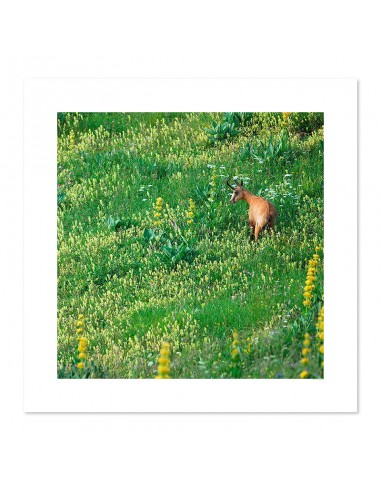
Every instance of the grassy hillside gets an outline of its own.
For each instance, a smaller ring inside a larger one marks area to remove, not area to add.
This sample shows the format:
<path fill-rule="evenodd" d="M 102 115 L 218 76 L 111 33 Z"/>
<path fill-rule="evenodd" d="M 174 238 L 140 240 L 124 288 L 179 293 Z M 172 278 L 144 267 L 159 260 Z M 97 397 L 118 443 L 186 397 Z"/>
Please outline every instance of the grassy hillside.
<path fill-rule="evenodd" d="M 316 329 L 323 296 L 323 116 L 319 113 L 58 113 L 58 377 L 127 378 L 154 378 L 159 374 L 167 376 L 170 359 L 170 378 L 271 378 L 322 377 L 323 341 L 323 320 L 319 321 L 320 331 Z M 279 213 L 275 236 L 264 231 L 257 244 L 249 241 L 246 202 L 228 203 L 231 191 L 225 184 L 227 175 L 242 179 L 247 189 L 272 201 Z"/>

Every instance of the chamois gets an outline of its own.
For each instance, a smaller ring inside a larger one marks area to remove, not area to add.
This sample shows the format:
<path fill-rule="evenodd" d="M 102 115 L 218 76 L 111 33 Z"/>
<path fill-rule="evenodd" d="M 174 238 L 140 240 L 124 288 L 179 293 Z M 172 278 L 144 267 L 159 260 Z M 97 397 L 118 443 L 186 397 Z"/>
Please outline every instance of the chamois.
<path fill-rule="evenodd" d="M 246 201 L 249 205 L 248 216 L 249 214 L 250 239 L 257 242 L 259 233 L 265 228 L 267 228 L 274 231 L 275 222 L 278 214 L 273 203 L 259 196 L 256 196 L 243 187 L 243 181 L 239 182 L 235 180 L 236 185 L 234 188 L 229 182 L 230 176 L 225 183 L 233 190 L 230 201 L 233 204 L 242 199 Z"/>

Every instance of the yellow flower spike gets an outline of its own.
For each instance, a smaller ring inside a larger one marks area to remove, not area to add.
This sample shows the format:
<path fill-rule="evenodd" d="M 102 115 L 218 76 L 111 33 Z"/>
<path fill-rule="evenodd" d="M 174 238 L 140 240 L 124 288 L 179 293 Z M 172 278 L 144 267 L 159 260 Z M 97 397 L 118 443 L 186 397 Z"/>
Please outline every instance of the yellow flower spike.
<path fill-rule="evenodd" d="M 70 130 L 69 139 L 69 149 L 72 150 L 75 148 L 75 134 L 73 130 Z"/>
<path fill-rule="evenodd" d="M 164 375 L 169 375 L 170 371 L 169 365 L 160 365 L 158 368 L 158 372 L 161 376 Z"/>
<path fill-rule="evenodd" d="M 195 202 L 190 197 L 189 201 L 189 205 L 187 213 L 186 211 L 187 220 L 187 224 L 190 225 L 193 223 L 193 219 L 195 214 L 195 210 L 196 206 L 195 207 Z"/>
<path fill-rule="evenodd" d="M 240 349 L 239 344 L 240 346 L 238 335 L 238 331 L 235 329 L 233 332 L 233 339 L 232 346 L 231 357 L 234 362 L 238 362 L 240 358 Z"/>
<path fill-rule="evenodd" d="M 315 253 L 313 256 L 313 258 L 308 261 L 308 267 L 305 284 L 304 291 L 304 300 L 303 305 L 310 309 L 311 304 L 311 300 L 313 297 L 313 292 L 315 288 L 314 281 L 316 281 L 317 267 L 318 263 L 320 259 L 319 255 Z"/>
<path fill-rule="evenodd" d="M 305 356 L 309 354 L 310 353 L 310 349 L 306 347 L 305 346 L 302 350 L 302 355 Z"/>
<path fill-rule="evenodd" d="M 169 373 L 170 375 L 170 361 L 169 356 L 170 350 L 170 344 L 167 342 L 163 342 L 160 351 L 160 356 L 158 359 L 158 364 L 157 371 L 158 375 L 154 378 L 157 379 L 168 379 L 170 378 Z"/>
<path fill-rule="evenodd" d="M 154 208 L 154 216 L 156 220 L 154 221 L 154 225 L 155 227 L 159 227 L 161 226 L 163 222 L 162 218 L 163 200 L 160 196 L 156 200 L 156 202 Z"/>
<path fill-rule="evenodd" d="M 309 377 L 310 373 L 306 370 L 303 370 L 300 374 L 300 378 L 304 379 Z"/>
<path fill-rule="evenodd" d="M 84 362 L 88 356 L 86 355 L 87 349 L 87 337 L 83 336 L 84 328 L 84 314 L 79 314 L 76 324 L 77 328 L 76 329 L 76 334 L 80 336 L 77 337 L 78 344 L 77 351 L 78 351 L 77 358 L 78 362 L 76 366 L 79 369 L 83 369 L 85 366 Z"/>
<path fill-rule="evenodd" d="M 319 355 L 321 362 L 320 366 L 322 371 L 322 375 L 323 377 L 324 363 L 324 305 L 323 305 L 320 310 L 318 316 L 318 320 L 316 325 L 317 331 L 316 336 Z"/>

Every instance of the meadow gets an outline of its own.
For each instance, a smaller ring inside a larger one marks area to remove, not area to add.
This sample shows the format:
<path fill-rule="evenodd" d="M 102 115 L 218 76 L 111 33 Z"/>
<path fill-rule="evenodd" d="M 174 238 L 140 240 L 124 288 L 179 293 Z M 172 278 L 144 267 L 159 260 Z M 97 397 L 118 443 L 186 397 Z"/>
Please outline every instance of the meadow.
<path fill-rule="evenodd" d="M 324 121 L 322 113 L 57 113 L 57 243 L 58 251 L 57 376 L 62 378 L 324 378 L 324 257 L 323 250 Z M 249 240 L 246 202 L 229 203 L 232 190 L 225 185 L 228 176 L 241 180 L 248 190 L 273 202 L 279 214 L 275 234 L 262 233 L 257 243 Z"/>

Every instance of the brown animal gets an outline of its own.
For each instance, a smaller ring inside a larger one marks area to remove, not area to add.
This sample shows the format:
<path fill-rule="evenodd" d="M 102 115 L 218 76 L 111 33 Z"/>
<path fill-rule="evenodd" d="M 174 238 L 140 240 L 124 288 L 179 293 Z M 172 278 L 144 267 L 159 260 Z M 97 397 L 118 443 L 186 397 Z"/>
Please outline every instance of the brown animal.
<path fill-rule="evenodd" d="M 275 222 L 278 215 L 274 204 L 267 200 L 259 196 L 256 196 L 243 187 L 243 181 L 240 183 L 235 179 L 236 186 L 234 188 L 228 181 L 232 178 L 228 178 L 226 183 L 233 191 L 230 201 L 233 204 L 242 199 L 246 201 L 249 205 L 248 216 L 249 214 L 250 239 L 257 242 L 259 233 L 265 228 L 274 231 Z"/>

